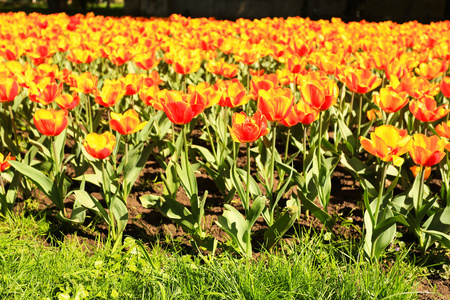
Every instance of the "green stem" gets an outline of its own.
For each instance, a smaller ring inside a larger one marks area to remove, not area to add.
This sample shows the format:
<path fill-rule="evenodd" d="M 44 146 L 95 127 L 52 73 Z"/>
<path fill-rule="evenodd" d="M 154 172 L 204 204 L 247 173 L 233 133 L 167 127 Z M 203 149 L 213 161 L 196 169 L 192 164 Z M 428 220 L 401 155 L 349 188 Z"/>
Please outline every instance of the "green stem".
<path fill-rule="evenodd" d="M 318 146 L 318 150 L 317 148 L 318 154 L 318 163 L 319 171 L 321 168 L 321 155 L 322 137 L 322 131 L 323 123 L 322 116 L 322 112 L 319 112 L 319 123 Z"/>
<path fill-rule="evenodd" d="M 92 108 L 90 104 L 90 99 L 89 95 L 85 94 L 84 93 L 85 99 L 85 103 L 87 111 L 88 117 L 88 125 L 89 133 L 92 133 L 93 131 L 93 127 L 92 112 Z"/>
<path fill-rule="evenodd" d="M 285 151 L 284 158 L 284 162 L 286 162 L 288 157 L 288 151 L 290 139 L 291 130 L 292 129 L 288 128 L 286 142 Z"/>
<path fill-rule="evenodd" d="M 353 105 L 355 93 L 353 91 L 352 94 L 350 105 L 349 114 L 347 120 L 347 124 L 350 124 L 350 122 L 353 110 Z"/>
<path fill-rule="evenodd" d="M 113 240 L 116 240 L 115 223 L 114 216 L 112 210 L 112 205 L 111 201 L 110 188 L 108 188 L 106 184 L 107 180 L 107 173 L 105 169 L 104 164 L 107 162 L 103 161 L 102 160 L 101 166 L 102 164 L 103 193 L 104 191 L 105 200 L 108 210 L 110 220 L 109 224 L 112 237 Z"/>
<path fill-rule="evenodd" d="M 251 157 L 250 152 L 250 143 L 246 143 L 247 153 L 247 172 L 246 191 L 246 197 L 244 205 L 245 213 L 246 217 L 248 214 L 250 199 L 250 181 L 251 177 L 250 170 L 251 163 L 250 162 Z"/>
<path fill-rule="evenodd" d="M 307 151 L 306 147 L 307 133 L 307 129 L 306 125 L 303 125 L 303 167 L 303 176 L 305 176 L 306 172 L 306 165 Z"/>
<path fill-rule="evenodd" d="M 276 142 L 276 133 L 277 122 L 275 122 L 273 123 L 272 134 L 272 145 L 271 162 L 270 166 L 271 170 L 270 184 L 269 189 L 270 187 L 270 193 L 272 193 L 274 188 L 274 179 L 275 175 L 274 172 L 275 168 L 274 163 L 275 165 L 274 159 L 275 161 Z"/>
<path fill-rule="evenodd" d="M 373 220 L 375 222 L 372 224 L 374 228 L 376 223 L 378 219 L 378 215 L 380 210 L 382 198 L 384 193 L 385 183 L 386 176 L 388 165 L 386 162 L 382 162 L 381 176 L 380 177 L 381 179 L 379 183 L 379 189 L 376 206 L 375 212 Z"/>
<path fill-rule="evenodd" d="M 202 113 L 202 117 L 206 127 L 210 143 L 212 148 L 213 154 L 217 164 L 219 163 L 218 160 L 216 151 L 212 138 L 209 127 L 209 122 L 207 117 L 205 113 L 203 111 Z"/>
<path fill-rule="evenodd" d="M 16 153 L 17 156 L 20 152 L 19 141 L 18 142 L 17 128 L 15 122 L 14 116 L 12 110 L 12 102 L 8 107 L 10 115 L 13 131 L 13 132 L 18 153 Z"/>
<path fill-rule="evenodd" d="M 419 247 L 424 253 L 424 236 L 420 230 L 420 226 L 421 220 L 423 218 L 417 219 L 419 210 L 422 206 L 423 201 L 424 185 L 424 180 L 425 170 L 423 166 L 422 167 L 421 165 L 419 177 L 420 175 L 420 181 L 418 197 L 417 206 L 415 209 L 416 219 L 416 226 L 417 228 L 415 229 L 417 236 L 418 234 L 419 242 Z"/>
<path fill-rule="evenodd" d="M 356 142 L 356 147 L 355 149 L 357 155 L 359 152 L 359 139 L 361 132 L 362 113 L 363 99 L 363 94 L 360 94 L 359 106 L 358 121 L 357 133 Z"/>
<path fill-rule="evenodd" d="M 4 195 L 6 195 L 6 192 L 3 181 L 2 177 L 0 174 L 0 179 L 1 193 Z"/>

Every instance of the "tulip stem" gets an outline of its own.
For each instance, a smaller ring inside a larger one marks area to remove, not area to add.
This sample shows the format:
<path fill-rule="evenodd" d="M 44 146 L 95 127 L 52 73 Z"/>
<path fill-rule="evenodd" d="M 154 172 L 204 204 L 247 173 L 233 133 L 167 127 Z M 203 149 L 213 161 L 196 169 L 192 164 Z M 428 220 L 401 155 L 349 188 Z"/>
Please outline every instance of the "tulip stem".
<path fill-rule="evenodd" d="M 6 192 L 3 181 L 1 174 L 0 176 L 0 181 L 1 191 L 3 195 L 6 195 Z"/>
<path fill-rule="evenodd" d="M 306 146 L 307 134 L 307 130 L 306 125 L 303 125 L 303 167 L 303 176 L 305 176 L 306 172 L 306 165 L 307 151 Z"/>
<path fill-rule="evenodd" d="M 244 205 L 245 213 L 246 217 L 248 214 L 250 198 L 250 176 L 251 178 L 250 169 L 250 161 L 251 157 L 250 152 L 250 143 L 246 143 L 247 153 L 247 172 L 246 191 L 246 196 Z"/>
<path fill-rule="evenodd" d="M 385 182 L 387 171 L 388 165 L 386 162 L 382 162 L 381 176 L 379 177 L 381 178 L 380 183 L 377 200 L 376 208 L 374 216 L 374 224 L 372 224 L 372 225 L 374 228 L 378 219 L 378 215 L 380 210 L 381 203 L 384 192 Z"/>
<path fill-rule="evenodd" d="M 342 114 L 343 112 L 343 105 L 346 92 L 346 84 L 344 83 L 342 87 L 341 95 L 340 100 L 340 110 Z"/>
<path fill-rule="evenodd" d="M 286 140 L 285 152 L 284 157 L 284 162 L 286 162 L 288 157 L 288 150 L 289 146 L 290 138 L 291 131 L 290 128 L 288 128 Z"/>
<path fill-rule="evenodd" d="M 202 117 L 206 127 L 209 139 L 212 149 L 214 157 L 216 161 L 216 163 L 218 163 L 217 160 L 218 160 L 216 151 L 212 138 L 209 127 L 209 123 L 208 118 L 204 112 L 202 112 Z"/>
<path fill-rule="evenodd" d="M 12 102 L 8 107 L 10 115 L 12 125 L 13 129 L 13 132 L 17 148 L 18 153 L 16 154 L 17 156 L 20 152 L 19 141 L 18 142 L 17 128 L 15 122 L 14 116 L 12 110 Z"/>
<path fill-rule="evenodd" d="M 270 187 L 269 185 L 270 190 L 270 194 L 272 194 L 274 187 L 274 179 L 275 175 L 274 172 L 275 168 L 274 164 L 275 160 L 276 142 L 276 138 L 277 130 L 276 132 L 277 122 L 274 122 L 273 124 L 272 135 L 272 145 L 271 162 L 270 167 L 271 167 Z"/>
<path fill-rule="evenodd" d="M 356 143 L 355 154 L 358 154 L 359 152 L 359 139 L 361 132 L 362 113 L 363 99 L 363 94 L 360 94 L 359 105 L 358 121 L 357 134 Z"/>
<path fill-rule="evenodd" d="M 349 113 L 347 121 L 347 124 L 350 124 L 350 122 L 353 110 L 353 105 L 355 93 L 353 91 L 352 94 L 350 105 Z"/>
<path fill-rule="evenodd" d="M 93 127 L 92 112 L 92 108 L 91 108 L 89 95 L 85 94 L 84 93 L 85 99 L 85 103 L 88 115 L 88 125 L 89 133 L 92 133 L 93 131 Z"/>
<path fill-rule="evenodd" d="M 319 171 L 321 168 L 321 155 L 322 137 L 322 130 L 323 124 L 322 117 L 322 113 L 320 110 L 319 115 L 319 123 L 318 146 L 317 150 L 318 152 L 318 165 Z"/>

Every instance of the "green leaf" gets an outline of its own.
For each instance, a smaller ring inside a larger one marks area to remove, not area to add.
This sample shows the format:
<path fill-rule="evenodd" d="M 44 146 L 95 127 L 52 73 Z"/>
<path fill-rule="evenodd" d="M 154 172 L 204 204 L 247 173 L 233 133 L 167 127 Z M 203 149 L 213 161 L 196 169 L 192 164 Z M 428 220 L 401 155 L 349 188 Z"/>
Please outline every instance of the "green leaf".
<path fill-rule="evenodd" d="M 275 245 L 292 226 L 297 218 L 300 208 L 297 206 L 292 206 L 284 209 L 282 215 L 268 228 L 264 234 L 264 238 L 267 249 L 271 249 Z"/>
<path fill-rule="evenodd" d="M 248 230 L 247 223 L 243 216 L 231 205 L 226 204 L 224 205 L 225 211 L 224 209 L 223 215 L 218 217 L 218 221 L 215 223 L 230 236 L 237 245 L 238 249 L 241 253 L 246 254 L 249 244 L 244 240 L 244 236 Z"/>
<path fill-rule="evenodd" d="M 128 220 L 128 211 L 126 206 L 123 200 L 121 199 L 116 195 L 112 197 L 112 201 L 111 210 L 116 221 L 117 231 L 117 235 L 120 235 L 124 230 L 127 224 Z"/>
<path fill-rule="evenodd" d="M 139 198 L 143 206 L 147 208 L 154 208 L 159 210 L 162 214 L 189 231 L 194 233 L 195 229 L 201 224 L 196 224 L 196 221 L 191 212 L 183 205 L 169 196 L 162 197 L 158 197 L 153 195 L 144 195 Z"/>
<path fill-rule="evenodd" d="M 124 182 L 127 186 L 125 190 L 130 191 L 137 179 L 145 165 L 153 149 L 153 144 L 150 143 L 145 147 L 143 151 L 139 154 L 134 155 L 125 169 L 124 178 Z"/>
<path fill-rule="evenodd" d="M 39 171 L 27 165 L 17 161 L 9 161 L 14 168 L 25 176 L 35 184 L 38 188 L 40 190 L 54 203 L 59 210 L 63 211 L 64 207 L 63 200 L 57 185 L 49 179 L 46 175 Z"/>
<path fill-rule="evenodd" d="M 81 205 L 86 208 L 92 211 L 99 216 L 109 225 L 110 225 L 110 220 L 109 215 L 105 209 L 104 209 L 99 200 L 94 197 L 83 190 L 77 190 L 73 192 L 75 196 L 76 201 Z"/>
<path fill-rule="evenodd" d="M 440 231 L 433 230 L 429 230 L 421 229 L 421 231 L 433 237 L 437 240 L 448 249 L 450 249 L 450 235 L 446 233 L 444 233 Z"/>
<path fill-rule="evenodd" d="M 242 179 L 239 175 L 237 171 L 236 165 L 234 164 L 231 168 L 231 178 L 233 185 L 235 188 L 240 198 L 244 205 L 244 207 L 248 207 L 248 204 L 249 203 L 245 202 L 249 200 L 244 198 L 246 198 L 246 194 L 244 189 L 243 187 L 243 183 Z"/>
<path fill-rule="evenodd" d="M 335 220 L 326 212 L 320 208 L 313 202 L 310 200 L 299 190 L 298 193 L 297 193 L 303 206 L 304 206 L 306 210 L 308 210 L 318 219 L 324 224 L 329 231 L 332 231 L 332 229 L 335 223 Z"/>

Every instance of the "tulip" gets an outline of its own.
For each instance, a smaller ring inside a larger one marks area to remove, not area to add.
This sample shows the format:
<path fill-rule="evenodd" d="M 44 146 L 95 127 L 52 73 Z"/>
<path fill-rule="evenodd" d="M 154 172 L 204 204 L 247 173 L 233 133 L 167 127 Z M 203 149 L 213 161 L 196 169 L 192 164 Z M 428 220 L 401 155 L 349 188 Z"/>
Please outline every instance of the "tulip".
<path fill-rule="evenodd" d="M 413 142 L 411 138 L 405 130 L 398 129 L 391 125 L 383 125 L 376 128 L 374 132 L 371 133 L 371 140 L 364 137 L 360 137 L 362 147 L 368 152 L 386 162 L 392 161 L 395 166 L 399 166 L 402 165 L 404 160 L 400 156 L 408 152 L 411 147 Z"/>
<path fill-rule="evenodd" d="M 449 142 L 444 139 L 440 139 L 438 136 L 434 135 L 430 137 L 426 136 L 423 134 L 418 133 L 413 136 L 413 143 L 409 153 L 415 164 L 422 166 L 429 167 L 439 163 L 445 156 L 444 149 L 448 146 Z"/>
<path fill-rule="evenodd" d="M 337 98 L 339 91 L 335 82 L 330 80 L 326 82 L 316 81 L 311 81 L 306 83 L 301 86 L 301 92 L 303 100 L 309 104 L 313 108 L 319 111 L 324 111 L 326 110 L 337 102 Z"/>
<path fill-rule="evenodd" d="M 446 108 L 447 104 L 442 105 L 438 107 L 436 102 L 433 97 L 429 96 L 425 96 L 418 100 L 411 100 L 410 103 L 409 108 L 411 112 L 415 117 L 417 119 L 423 122 L 432 122 L 436 121 L 440 119 L 448 114 L 450 110 Z"/>
<path fill-rule="evenodd" d="M 258 96 L 259 90 L 263 90 L 267 91 L 272 88 L 277 87 L 278 87 L 278 79 L 277 75 L 272 73 L 272 74 L 265 75 L 259 76 L 253 76 L 251 81 L 250 82 L 250 94 L 253 100 L 256 100 Z"/>
<path fill-rule="evenodd" d="M 133 95 L 138 93 L 141 88 L 143 84 L 144 77 L 138 74 L 134 73 L 130 73 L 125 76 L 127 77 L 121 77 L 119 80 L 120 84 L 121 83 L 126 95 Z"/>
<path fill-rule="evenodd" d="M 376 119 L 380 119 L 382 118 L 382 114 L 380 110 L 372 109 L 371 109 L 367 111 L 367 117 L 369 121 L 372 121 Z"/>
<path fill-rule="evenodd" d="M 342 82 L 346 84 L 349 90 L 355 93 L 363 94 L 368 92 L 378 87 L 381 83 L 382 79 L 375 75 L 368 69 L 359 69 L 347 68 L 343 74 L 339 74 L 339 78 Z"/>
<path fill-rule="evenodd" d="M 445 138 L 450 139 L 450 121 L 446 121 L 448 122 L 444 122 L 436 126 L 435 130 L 440 137 L 444 137 Z M 446 147 L 447 150 L 450 151 L 450 142 Z"/>
<path fill-rule="evenodd" d="M 78 106 L 80 102 L 80 98 L 77 93 L 72 93 L 74 94 L 62 94 L 58 96 L 55 100 L 55 101 L 61 109 L 71 110 Z"/>
<path fill-rule="evenodd" d="M 394 113 L 398 111 L 405 106 L 408 102 L 408 96 L 406 92 L 397 92 L 392 88 L 388 86 L 387 88 L 381 88 L 380 93 L 378 94 L 374 94 L 373 99 L 374 103 L 378 106 L 384 111 L 388 113 Z"/>
<path fill-rule="evenodd" d="M 0 103 L 5 102 L 9 102 L 14 101 L 15 97 L 19 94 L 20 90 L 20 89 L 19 85 L 17 81 L 11 78 L 3 78 L 5 79 L 0 79 Z"/>
<path fill-rule="evenodd" d="M 105 80 L 104 84 L 101 90 L 95 89 L 93 93 L 95 97 L 94 100 L 97 103 L 105 107 L 110 107 L 115 105 L 121 100 L 125 93 L 124 87 L 121 82 L 109 80 Z"/>
<path fill-rule="evenodd" d="M 414 177 L 417 177 L 421 168 L 421 166 L 413 165 L 415 166 L 410 167 L 410 169 L 412 172 Z M 424 172 L 424 180 L 426 180 L 430 177 L 431 173 L 431 167 L 425 167 Z"/>
<path fill-rule="evenodd" d="M 68 111 L 64 109 L 63 110 L 45 109 L 40 109 L 35 112 L 33 117 L 34 123 L 39 132 L 44 135 L 49 136 L 56 136 L 60 134 L 68 125 Z"/>
<path fill-rule="evenodd" d="M 63 89 L 63 83 L 57 84 L 54 80 L 49 77 L 46 77 L 38 83 L 31 82 L 29 88 L 29 97 L 32 102 L 37 102 L 42 104 L 47 105 L 55 101 L 55 100 L 61 93 Z"/>
<path fill-rule="evenodd" d="M 96 133 L 92 133 L 88 134 L 83 142 L 83 145 L 88 153 L 94 158 L 103 160 L 107 157 L 112 153 L 116 143 L 116 139 L 114 135 L 107 131 L 100 135 Z"/>
<path fill-rule="evenodd" d="M 89 72 L 85 72 L 75 78 L 76 82 L 76 86 L 71 88 L 71 90 L 81 93 L 86 94 L 92 93 L 96 88 L 97 87 L 98 79 L 97 77 L 93 75 Z"/>
<path fill-rule="evenodd" d="M 275 122 L 279 122 L 286 118 L 291 110 L 294 100 L 292 93 L 290 89 L 274 88 L 276 89 L 270 89 L 267 91 L 263 90 L 259 90 L 258 104 L 258 108 L 265 117 L 270 121 Z"/>
<path fill-rule="evenodd" d="M 441 92 L 442 92 L 445 97 L 450 98 L 450 77 L 444 77 L 441 82 L 440 87 Z"/>
<path fill-rule="evenodd" d="M 231 80 L 225 80 L 227 81 L 218 80 L 214 86 L 215 89 L 222 95 L 218 104 L 221 106 L 232 107 L 230 108 L 241 106 L 247 103 L 251 96 L 247 95 L 247 92 L 244 86 L 236 78 Z"/>
<path fill-rule="evenodd" d="M 142 68 L 140 69 L 148 70 L 152 69 L 158 65 L 161 60 L 162 59 L 156 59 L 154 51 L 149 53 L 141 53 L 136 55 L 133 59 L 137 67 Z"/>
<path fill-rule="evenodd" d="M 252 117 L 248 117 L 245 112 L 234 113 L 232 117 L 232 126 L 229 128 L 231 136 L 234 142 L 241 143 L 248 143 L 253 142 L 257 140 L 261 137 L 267 134 L 269 131 L 267 127 L 267 118 L 258 110 Z"/>
<path fill-rule="evenodd" d="M 2 172 L 6 170 L 11 166 L 9 162 L 11 160 L 16 160 L 16 158 L 15 157 L 10 155 L 12 153 L 9 153 L 5 158 L 4 156 L 1 152 L 0 154 L 0 172 Z"/>
<path fill-rule="evenodd" d="M 131 134 L 141 130 L 145 127 L 148 122 L 140 122 L 138 113 L 134 109 L 130 109 L 123 114 L 111 112 L 111 118 L 110 123 L 111 129 L 119 132 L 120 134 L 125 135 Z"/>
<path fill-rule="evenodd" d="M 179 91 L 164 91 L 162 94 L 161 91 L 158 95 L 159 100 L 159 104 L 162 108 L 172 123 L 182 125 L 189 123 L 192 119 L 200 114 L 205 108 L 203 104 L 197 104 L 192 102 L 193 98 L 192 95 L 184 94 Z M 158 109 L 158 105 L 154 105 L 155 109 Z"/>

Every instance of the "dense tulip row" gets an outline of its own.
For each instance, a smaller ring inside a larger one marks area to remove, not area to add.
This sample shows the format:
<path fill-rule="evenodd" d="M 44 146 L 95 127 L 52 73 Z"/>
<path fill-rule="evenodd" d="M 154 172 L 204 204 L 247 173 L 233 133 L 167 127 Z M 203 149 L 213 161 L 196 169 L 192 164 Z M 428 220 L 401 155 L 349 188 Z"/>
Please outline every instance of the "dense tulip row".
<path fill-rule="evenodd" d="M 450 164 L 446 151 L 450 151 L 450 128 L 448 102 L 450 95 L 449 59 L 450 21 L 425 25 L 415 22 L 400 24 L 392 22 L 375 23 L 359 22 L 345 23 L 338 19 L 315 21 L 300 18 L 224 21 L 203 18 L 194 19 L 173 15 L 168 19 L 140 19 L 58 14 L 52 15 L 11 13 L 0 15 L 0 97 L 2 108 L 0 163 L 2 175 L 1 210 L 4 215 L 12 212 L 18 191 L 25 195 L 32 192 L 31 182 L 54 203 L 61 221 L 83 223 L 89 210 L 109 225 L 112 240 L 120 242 L 128 220 L 127 198 L 151 154 L 166 172 L 160 176 L 164 184 L 162 195 L 147 195 L 140 198 L 144 206 L 157 209 L 185 229 L 196 244 L 213 251 L 218 245 L 205 228 L 204 209 L 207 192 L 198 188 L 195 172 L 202 168 L 213 180 L 225 199 L 224 211 L 216 222 L 232 240 L 237 251 L 249 257 L 252 253 L 251 238 L 253 224 L 261 215 L 267 224 L 263 242 L 270 250 L 300 216 L 301 209 L 310 211 L 331 231 L 338 218 L 328 213 L 332 174 L 337 165 L 347 170 L 360 184 L 363 198 L 353 200 L 364 209 L 365 249 L 369 258 L 378 258 L 393 240 L 399 223 L 417 236 L 419 247 L 423 252 L 436 241 L 450 248 Z M 247 150 L 246 170 L 236 163 L 237 151 L 234 143 L 245 143 Z M 442 186 L 440 194 L 433 194 L 427 185 L 430 175 L 440 180 Z M 194 128 L 200 129 L 207 146 L 194 145 L 190 136 Z M 192 201 L 189 209 L 177 201 L 177 193 L 181 188 Z M 85 191 L 86 183 L 100 188 L 102 199 L 97 199 Z M 244 215 L 229 203 L 236 197 L 240 200 Z M 75 200 L 70 215 L 66 209 L 68 196 Z M 70 164 L 76 175 L 70 179 L 65 170 Z M 71 184 L 73 180 L 81 181 L 81 189 L 74 190 Z M 257 176 L 251 173 L 251 161 L 256 162 Z M 293 165 L 298 160 L 301 164 L 300 170 Z M 384 186 L 388 178 L 393 184 Z"/>

